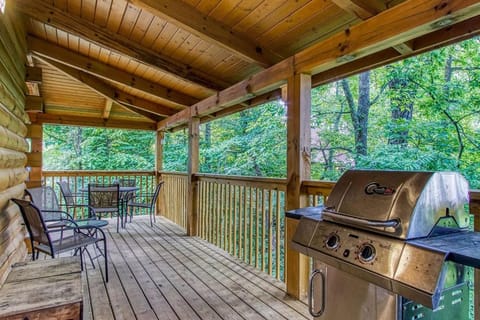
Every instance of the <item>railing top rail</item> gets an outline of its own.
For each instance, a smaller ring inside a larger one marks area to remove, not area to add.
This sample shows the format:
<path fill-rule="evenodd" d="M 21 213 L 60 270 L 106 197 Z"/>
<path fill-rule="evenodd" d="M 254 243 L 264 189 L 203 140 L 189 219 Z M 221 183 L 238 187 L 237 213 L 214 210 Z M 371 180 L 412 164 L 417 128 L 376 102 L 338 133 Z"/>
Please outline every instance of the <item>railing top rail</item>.
<path fill-rule="evenodd" d="M 276 189 L 286 191 L 287 179 L 258 177 L 240 176 L 217 175 L 215 174 L 196 174 L 195 176 L 198 181 L 207 181 L 220 183 L 240 185 L 244 185 L 248 186 L 264 188 L 269 189 Z"/>
<path fill-rule="evenodd" d="M 164 175 L 173 175 L 184 176 L 188 176 L 188 173 L 187 172 L 171 171 L 158 171 L 159 174 Z"/>
<path fill-rule="evenodd" d="M 116 176 L 121 175 L 126 176 L 145 175 L 149 175 L 154 176 L 156 171 L 149 171 L 151 170 L 146 171 L 136 170 L 125 170 L 121 171 L 115 170 L 43 170 L 42 175 L 47 177 L 54 176 L 96 176 L 100 175 L 107 176 Z"/>

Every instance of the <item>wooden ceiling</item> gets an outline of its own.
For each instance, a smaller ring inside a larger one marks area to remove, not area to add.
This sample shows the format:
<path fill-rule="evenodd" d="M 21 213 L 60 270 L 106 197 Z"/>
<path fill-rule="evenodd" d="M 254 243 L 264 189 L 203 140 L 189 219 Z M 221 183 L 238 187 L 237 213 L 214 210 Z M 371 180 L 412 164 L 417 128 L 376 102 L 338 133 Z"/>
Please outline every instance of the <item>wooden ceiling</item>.
<path fill-rule="evenodd" d="M 246 80 L 275 72 L 285 60 L 295 59 L 294 71 L 313 74 L 313 84 L 317 85 L 348 75 L 475 35 L 479 33 L 480 1 L 460 0 L 415 1 L 409 0 L 153 0 L 15 0 L 16 9 L 25 16 L 30 65 L 42 69 L 42 78 L 39 87 L 28 85 L 29 95 L 41 95 L 43 102 L 43 112 L 35 114 L 32 119 L 45 122 L 113 126 L 131 128 L 156 129 L 158 123 L 181 117 L 181 112 L 213 97 L 219 100 L 220 94 Z M 276 83 L 226 105 L 219 114 L 228 113 L 280 97 L 279 85 Z M 389 28 L 385 19 L 402 20 L 403 13 L 414 19 L 417 12 L 420 19 L 429 14 L 428 29 L 423 25 L 388 30 L 388 36 L 375 38 Z M 327 52 L 330 47 L 346 52 L 341 57 L 335 52 Z M 217 116 L 219 111 L 213 108 L 203 115 Z M 356 38 L 355 30 L 370 30 Z M 427 8 L 445 13 L 426 13 Z M 332 57 L 327 64 L 320 55 Z M 350 37 L 348 42 L 337 40 L 346 36 Z"/>

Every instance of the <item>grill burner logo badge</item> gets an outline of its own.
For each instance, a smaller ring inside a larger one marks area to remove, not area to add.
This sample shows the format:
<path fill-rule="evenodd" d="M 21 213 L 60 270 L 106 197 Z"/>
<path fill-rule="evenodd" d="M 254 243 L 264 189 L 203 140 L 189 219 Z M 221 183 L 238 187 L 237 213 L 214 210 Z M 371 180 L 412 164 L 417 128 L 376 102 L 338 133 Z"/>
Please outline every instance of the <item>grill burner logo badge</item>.
<path fill-rule="evenodd" d="M 376 182 L 372 182 L 368 184 L 367 184 L 365 188 L 365 193 L 369 195 L 375 194 L 380 195 L 392 195 L 395 193 L 395 189 L 385 186 L 383 186 Z"/>

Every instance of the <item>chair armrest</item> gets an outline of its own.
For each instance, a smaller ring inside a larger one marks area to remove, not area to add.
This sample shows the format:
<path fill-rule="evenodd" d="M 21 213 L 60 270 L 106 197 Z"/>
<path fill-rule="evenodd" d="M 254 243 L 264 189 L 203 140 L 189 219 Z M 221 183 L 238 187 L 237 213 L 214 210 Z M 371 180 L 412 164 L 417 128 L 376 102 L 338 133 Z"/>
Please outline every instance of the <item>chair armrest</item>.
<path fill-rule="evenodd" d="M 55 221 L 64 220 L 73 220 L 73 218 L 70 214 L 65 211 L 59 210 L 41 210 L 41 212 L 43 216 L 45 222 Z M 50 218 L 49 216 L 50 214 Z"/>

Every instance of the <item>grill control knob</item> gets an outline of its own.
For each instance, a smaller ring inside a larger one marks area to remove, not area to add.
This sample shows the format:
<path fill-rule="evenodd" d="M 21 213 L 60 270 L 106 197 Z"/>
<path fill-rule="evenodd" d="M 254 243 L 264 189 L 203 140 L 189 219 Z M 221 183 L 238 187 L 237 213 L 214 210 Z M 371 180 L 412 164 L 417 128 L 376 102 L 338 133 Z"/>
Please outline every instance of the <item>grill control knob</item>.
<path fill-rule="evenodd" d="M 340 239 L 338 235 L 336 234 L 332 234 L 330 235 L 329 235 L 325 243 L 325 244 L 327 248 L 332 250 L 338 248 L 340 241 Z"/>
<path fill-rule="evenodd" d="M 374 247 L 370 244 L 364 244 L 361 248 L 359 254 L 359 259 L 363 262 L 372 262 L 375 257 L 376 252 Z"/>

